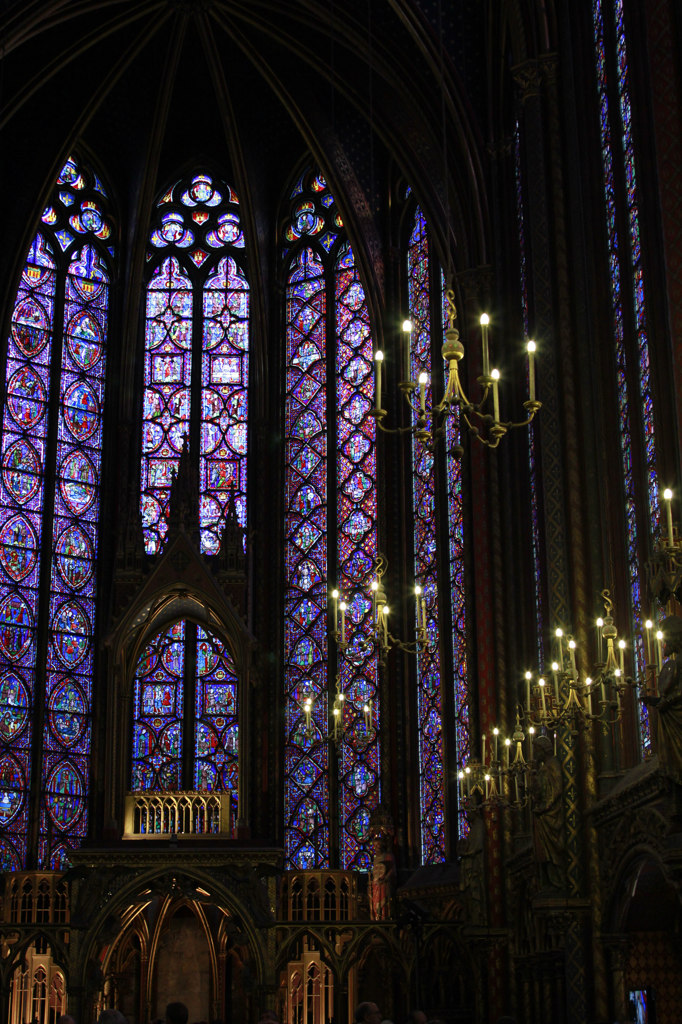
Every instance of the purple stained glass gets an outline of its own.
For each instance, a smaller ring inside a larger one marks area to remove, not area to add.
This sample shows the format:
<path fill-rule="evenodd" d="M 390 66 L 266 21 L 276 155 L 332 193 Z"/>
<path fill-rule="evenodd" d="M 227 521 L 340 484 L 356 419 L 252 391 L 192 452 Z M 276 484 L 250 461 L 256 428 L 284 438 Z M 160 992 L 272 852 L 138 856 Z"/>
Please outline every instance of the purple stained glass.
<path fill-rule="evenodd" d="M 285 452 L 286 464 L 285 561 L 287 574 L 285 596 L 285 840 L 287 863 L 298 868 L 324 867 L 329 865 L 329 804 L 328 753 L 323 738 L 327 730 L 327 658 L 326 619 L 327 597 L 326 506 L 328 463 L 326 431 L 326 299 L 324 269 L 319 255 L 307 248 L 301 250 L 290 266 L 287 291 Z M 310 729 L 305 726 L 304 702 L 308 696 L 314 701 Z"/>
<path fill-rule="evenodd" d="M 197 626 L 196 655 L 196 699 L 194 783 L 196 790 L 230 791 L 230 811 L 233 828 L 238 816 L 239 752 L 239 729 L 238 680 L 233 659 L 228 649 L 213 635 Z"/>
<path fill-rule="evenodd" d="M 622 0 L 615 0 L 613 9 L 616 46 L 616 83 L 618 92 L 620 119 L 610 107 L 603 8 L 600 0 L 594 0 L 592 9 L 600 108 L 601 143 L 613 310 L 622 467 L 624 484 L 629 576 L 632 616 L 636 627 L 635 666 L 638 677 L 644 673 L 645 659 L 641 631 L 637 626 L 644 618 L 639 571 L 637 504 L 637 483 L 634 472 L 632 419 L 628 392 L 630 373 L 624 333 L 624 287 L 619 238 L 616 227 L 619 202 L 615 182 L 614 164 L 618 158 L 622 161 L 626 182 L 625 204 L 628 228 L 628 242 L 632 275 L 632 300 L 636 328 L 638 357 L 636 371 L 646 470 L 646 487 L 652 533 L 660 532 L 660 520 L 652 396 L 650 378 L 647 319 L 639 235 L 639 206 L 631 119 L 626 42 L 624 28 Z M 651 748 L 650 723 L 646 707 L 640 704 L 640 730 L 643 751 Z M 620 135 L 620 152 L 613 138 Z"/>
<path fill-rule="evenodd" d="M 450 573 L 450 596 L 452 620 L 452 656 L 453 662 L 456 762 L 459 766 L 470 759 L 470 736 L 469 697 L 467 681 L 466 632 L 466 596 L 464 580 L 464 529 L 461 460 L 452 453 L 460 437 L 459 407 L 455 407 L 446 422 L 448 510 L 449 561 Z M 441 270 L 440 278 L 441 284 L 442 328 L 446 330 L 449 323 L 444 275 Z M 459 814 L 459 833 L 461 837 L 470 831 L 465 815 Z M 445 366 L 445 385 L 450 370 Z"/>
<path fill-rule="evenodd" d="M 11 324 L 7 358 L 7 395 L 3 411 L 0 489 L 0 509 L 3 523 L 0 533 L 0 709 L 4 725 L 0 730 L 0 832 L 5 848 L 21 867 L 25 863 L 28 808 L 23 796 L 27 790 L 30 776 L 35 699 L 34 682 L 37 656 L 35 627 L 38 604 L 39 555 L 43 528 L 42 518 L 44 467 L 42 456 L 47 436 L 47 396 L 52 348 L 52 334 L 57 277 L 54 250 L 39 233 L 31 245 L 17 294 Z"/>
<path fill-rule="evenodd" d="M 192 353 L 192 284 L 176 258 L 170 256 L 155 271 L 147 289 L 141 480 L 141 512 L 147 553 L 153 554 L 160 550 L 167 530 L 170 490 L 178 465 L 184 442 L 189 432 L 190 396 Z"/>
<path fill-rule="evenodd" d="M 376 424 L 370 412 L 374 405 L 373 347 L 366 299 L 351 249 L 347 245 L 338 258 L 335 273 L 337 453 L 338 588 L 348 604 L 354 645 L 339 660 L 341 688 L 345 696 L 342 719 L 345 737 L 340 756 L 340 800 L 341 865 L 345 870 L 367 870 L 371 865 L 369 838 L 369 818 L 380 799 L 379 768 L 379 733 L 381 721 L 376 650 L 371 640 L 374 628 L 372 603 L 369 597 L 377 550 Z M 365 441 L 365 455 L 361 462 L 348 457 L 351 441 L 358 435 Z M 365 720 L 364 708 L 371 701 L 373 710 L 371 727 Z"/>
<path fill-rule="evenodd" d="M 50 608 L 50 643 L 48 649 L 46 696 L 48 711 L 44 742 L 43 784 L 46 804 L 41 821 L 44 863 L 52 863 L 55 850 L 75 847 L 87 833 L 88 816 L 82 790 L 89 778 L 91 729 L 89 714 L 92 701 L 92 678 L 94 658 L 95 596 L 104 392 L 109 285 L 109 274 L 95 247 L 87 245 L 72 255 L 65 283 L 64 338 L 61 372 L 57 452 L 58 477 L 55 489 Z"/>
<path fill-rule="evenodd" d="M 232 258 L 224 257 L 204 286 L 203 306 L 202 403 L 200 476 L 201 508 L 200 521 L 202 550 L 213 554 L 219 550 L 221 531 L 228 503 L 233 500 L 241 526 L 246 526 L 249 322 L 249 290 L 246 278 Z"/>
<path fill-rule="evenodd" d="M 133 689 L 133 749 L 131 779 L 131 790 L 178 790 L 182 788 L 182 726 L 184 709 L 185 627 L 184 622 L 177 622 L 160 634 L 145 648 L 138 662 Z"/>
<path fill-rule="evenodd" d="M 50 868 L 57 846 L 61 863 L 86 832 L 87 822 L 84 798 L 89 772 L 95 538 L 97 531 L 99 468 L 104 341 L 106 333 L 108 274 L 91 240 L 108 238 L 112 232 L 101 189 L 96 203 L 97 177 L 71 157 L 65 163 L 39 233 L 31 245 L 16 298 L 7 353 L 7 382 L 0 455 L 0 740 L 0 858 L 17 868 L 26 865 L 27 805 L 22 795 L 28 784 L 36 705 L 45 706 L 45 730 L 40 751 L 41 800 L 39 823 L 38 866 Z M 53 551 L 51 593 L 46 616 L 39 618 L 37 594 L 41 549 Z M 49 394 L 58 397 L 56 445 L 47 436 Z M 54 502 L 44 492 L 45 473 L 57 475 Z M 54 323 L 55 304 L 64 309 L 64 321 Z M 79 377 L 69 351 L 80 350 Z M 70 722 L 73 687 L 80 697 Z M 45 692 L 34 692 L 35 679 L 45 679 Z M 47 665 L 38 660 L 37 651 L 47 649 Z M 58 664 L 62 677 L 53 686 L 54 665 Z M 67 230 L 69 217 L 75 220 L 76 235 Z M 48 497 L 49 521 L 42 518 Z"/>
<path fill-rule="evenodd" d="M 427 645 L 420 651 L 417 661 L 417 708 L 419 736 L 421 837 L 423 864 L 442 862 L 445 858 L 445 805 L 442 726 L 443 713 L 438 642 L 438 611 L 433 457 L 418 438 L 413 439 L 413 499 L 415 562 L 415 580 L 422 588 L 426 614 Z M 431 379 L 430 258 L 426 222 L 419 207 L 416 212 L 407 252 L 408 302 L 409 316 L 413 324 L 411 339 L 411 379 L 416 381 L 422 371 Z"/>

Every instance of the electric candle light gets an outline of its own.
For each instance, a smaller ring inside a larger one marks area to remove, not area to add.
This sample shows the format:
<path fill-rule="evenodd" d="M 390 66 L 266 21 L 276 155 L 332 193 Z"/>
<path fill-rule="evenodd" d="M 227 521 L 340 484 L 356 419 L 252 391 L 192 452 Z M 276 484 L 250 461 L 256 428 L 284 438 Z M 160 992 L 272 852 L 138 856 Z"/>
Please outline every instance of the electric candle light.
<path fill-rule="evenodd" d="M 622 639 L 620 639 L 618 645 L 620 652 L 620 674 L 624 676 L 624 652 L 626 645 L 625 641 Z"/>
<path fill-rule="evenodd" d="M 663 497 L 666 503 L 666 509 L 668 533 L 668 541 L 670 548 L 674 547 L 673 524 L 671 503 L 673 494 L 671 488 L 666 488 L 663 492 Z"/>
<path fill-rule="evenodd" d="M 529 386 L 529 399 L 531 402 L 535 401 L 535 378 L 534 355 L 537 346 L 533 340 L 529 340 L 527 344 L 528 360 Z"/>
<path fill-rule="evenodd" d="M 662 665 L 662 646 L 663 634 L 661 630 L 656 631 L 657 649 L 658 671 L 660 672 Z"/>
<path fill-rule="evenodd" d="M 486 735 L 484 732 L 482 735 L 482 763 L 485 764 L 486 754 Z"/>
<path fill-rule="evenodd" d="M 428 376 L 426 372 L 422 371 L 419 376 L 420 394 L 420 409 L 423 416 L 425 413 L 425 403 L 426 385 L 428 381 Z"/>
<path fill-rule="evenodd" d="M 376 408 L 381 411 L 382 385 L 382 379 L 381 372 L 384 356 L 382 350 L 377 350 L 374 357 L 376 366 Z"/>
<path fill-rule="evenodd" d="M 532 674 L 530 671 L 526 671 L 525 675 L 526 685 L 526 700 L 527 710 L 530 715 L 531 709 L 531 686 Z"/>
<path fill-rule="evenodd" d="M 480 317 L 482 352 L 482 372 L 483 376 L 487 377 L 489 373 L 488 331 L 489 319 L 488 314 L 483 313 Z"/>
<path fill-rule="evenodd" d="M 649 618 L 645 622 L 646 635 L 647 647 L 647 665 L 651 664 L 651 630 L 653 627 L 653 623 Z"/>
<path fill-rule="evenodd" d="M 555 700 L 558 707 L 559 701 L 559 695 L 558 674 L 559 666 L 556 661 L 551 663 L 551 667 L 553 676 L 553 680 L 555 696 Z"/>
<path fill-rule="evenodd" d="M 500 422 L 499 409 L 499 387 L 498 387 L 500 376 L 499 370 L 493 368 L 491 375 L 493 382 L 493 406 L 494 420 L 496 424 Z"/>
<path fill-rule="evenodd" d="M 596 621 L 598 640 L 598 661 L 601 663 L 603 659 L 603 631 L 604 621 L 600 616 Z"/>
<path fill-rule="evenodd" d="M 402 325 L 402 329 L 405 336 L 405 382 L 409 382 L 411 379 L 411 367 L 410 363 L 411 353 L 411 333 L 413 329 L 413 325 L 411 320 L 405 319 Z"/>
<path fill-rule="evenodd" d="M 558 646 L 558 662 L 560 666 L 563 666 L 563 650 L 562 645 L 563 631 L 559 626 L 555 631 L 555 637 L 557 638 Z"/>
<path fill-rule="evenodd" d="M 505 768 L 509 770 L 510 753 L 511 741 L 509 738 L 505 738 L 504 742 L 505 750 Z"/>
<path fill-rule="evenodd" d="M 378 619 L 378 605 L 377 600 L 378 584 L 378 580 L 373 580 L 370 585 L 372 592 L 373 602 L 374 622 L 376 623 Z"/>
<path fill-rule="evenodd" d="M 574 681 L 577 680 L 578 675 L 577 671 L 575 654 L 576 648 L 576 643 L 572 638 L 569 642 L 569 650 L 572 673 L 572 677 Z"/>
<path fill-rule="evenodd" d="M 499 730 L 498 726 L 493 728 L 494 746 L 494 761 L 497 762 L 498 760 L 498 742 Z"/>
<path fill-rule="evenodd" d="M 340 605 L 341 615 L 341 643 L 345 645 L 345 613 L 347 606 L 345 601 L 341 601 Z"/>
<path fill-rule="evenodd" d="M 544 690 L 545 685 L 545 681 L 542 677 L 538 681 L 538 685 L 540 688 L 542 711 L 543 718 L 546 717 L 546 706 Z"/>
<path fill-rule="evenodd" d="M 388 646 L 388 619 L 389 609 L 387 605 L 384 605 L 382 609 L 382 618 L 384 639 L 384 643 L 387 648 Z"/>
<path fill-rule="evenodd" d="M 587 704 L 587 708 L 590 715 L 592 714 L 592 693 L 590 687 L 592 683 L 592 679 L 588 676 L 585 681 Z"/>
<path fill-rule="evenodd" d="M 464 796 L 464 776 L 465 778 L 464 772 L 460 770 L 458 774 L 459 786 L 459 790 L 460 800 L 463 800 Z"/>
<path fill-rule="evenodd" d="M 336 632 L 338 628 L 338 607 L 339 591 L 336 589 L 334 589 L 331 594 L 334 604 L 334 632 Z"/>

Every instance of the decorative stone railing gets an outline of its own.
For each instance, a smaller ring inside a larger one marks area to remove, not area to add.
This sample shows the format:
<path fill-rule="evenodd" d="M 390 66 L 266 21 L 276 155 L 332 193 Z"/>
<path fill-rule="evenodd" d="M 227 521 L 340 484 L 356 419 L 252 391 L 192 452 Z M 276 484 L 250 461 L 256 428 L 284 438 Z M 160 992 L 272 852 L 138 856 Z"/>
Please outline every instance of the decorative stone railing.
<path fill-rule="evenodd" d="M 68 888 L 62 872 L 15 872 L 7 875 L 2 910 L 2 920 L 7 924 L 62 924 L 68 922 L 69 914 Z"/>
<path fill-rule="evenodd" d="M 230 809 L 230 792 L 179 791 L 169 792 L 144 792 L 133 792 L 126 796 L 125 807 L 124 839 L 158 839 L 166 836 L 180 838 L 202 836 L 214 836 L 231 837 Z"/>
<path fill-rule="evenodd" d="M 338 870 L 290 870 L 284 872 L 281 891 L 282 905 L 289 920 L 294 921 L 341 921 L 354 919 L 358 912 L 357 873 Z"/>

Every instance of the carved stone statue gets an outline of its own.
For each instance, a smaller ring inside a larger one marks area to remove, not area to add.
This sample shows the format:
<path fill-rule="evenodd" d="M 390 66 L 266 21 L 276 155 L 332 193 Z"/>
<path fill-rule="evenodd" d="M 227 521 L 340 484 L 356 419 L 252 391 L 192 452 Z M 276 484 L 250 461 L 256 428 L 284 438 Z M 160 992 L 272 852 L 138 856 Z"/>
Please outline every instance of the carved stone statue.
<path fill-rule="evenodd" d="M 396 867 L 393 849 L 394 829 L 390 815 L 382 808 L 378 808 L 370 818 L 370 830 L 373 861 L 369 882 L 369 901 L 372 920 L 388 920 L 392 915 L 392 905 L 396 879 Z"/>
<path fill-rule="evenodd" d="M 533 817 L 533 844 L 538 870 L 540 889 L 565 889 L 565 842 L 562 798 L 563 784 L 559 760 L 553 753 L 552 741 L 546 734 L 540 734 L 534 739 L 533 749 L 537 767 L 531 790 Z"/>
<path fill-rule="evenodd" d="M 678 656 L 682 650 L 682 619 L 677 616 L 670 616 L 663 621 L 661 628 L 664 639 L 663 651 L 665 660 L 658 678 L 658 696 L 644 698 L 645 703 L 655 708 L 658 714 L 657 741 L 660 769 L 677 783 L 682 785 L 682 664 Z"/>

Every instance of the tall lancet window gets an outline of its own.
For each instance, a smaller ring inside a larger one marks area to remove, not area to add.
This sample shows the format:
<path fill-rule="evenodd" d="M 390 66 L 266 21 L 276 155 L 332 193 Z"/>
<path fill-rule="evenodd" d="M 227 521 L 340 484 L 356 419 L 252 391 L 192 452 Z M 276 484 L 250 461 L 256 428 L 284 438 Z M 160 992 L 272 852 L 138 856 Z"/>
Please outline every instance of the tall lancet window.
<path fill-rule="evenodd" d="M 0 865 L 5 871 L 29 867 L 62 868 L 88 831 L 87 793 L 89 781 L 102 440 L 108 309 L 113 254 L 107 196 L 98 177 L 71 157 L 63 166 L 24 265 L 11 318 L 5 365 L 6 390 L 2 413 L 0 496 Z M 28 798 L 31 777 L 40 778 L 40 803 L 36 819 Z"/>
<path fill-rule="evenodd" d="M 643 675 L 645 659 L 640 626 L 646 617 L 642 593 L 640 537 L 648 532 L 655 535 L 661 530 L 648 333 L 648 318 L 640 233 L 640 202 L 633 133 L 626 33 L 622 0 L 593 0 L 592 5 L 599 103 L 602 162 L 611 294 L 623 483 L 627 536 L 627 556 L 632 612 L 636 635 L 635 668 L 637 676 Z M 650 749 L 650 726 L 646 707 L 641 705 L 640 718 L 642 747 Z M 644 480 L 639 480 L 636 469 L 639 463 L 643 468 Z"/>
<path fill-rule="evenodd" d="M 160 552 L 167 534 L 170 492 L 184 445 L 188 446 L 199 480 L 199 521 L 202 553 L 216 554 L 228 506 L 234 501 L 240 525 L 246 524 L 248 367 L 249 335 L 249 289 L 245 269 L 245 248 L 237 196 L 228 185 L 203 173 L 173 185 L 161 198 L 155 208 L 147 265 L 143 424 L 141 471 L 141 512 L 147 553 Z"/>
<path fill-rule="evenodd" d="M 443 455 L 447 496 L 447 524 L 437 512 L 434 458 L 442 456 L 438 449 L 435 454 L 416 436 L 412 443 L 414 551 L 414 578 L 423 591 L 422 616 L 426 626 L 427 644 L 418 652 L 416 670 L 416 702 L 419 761 L 419 794 L 421 854 L 424 865 L 446 860 L 446 822 L 445 715 L 453 714 L 454 763 L 462 763 L 469 754 L 469 723 L 466 672 L 466 612 L 463 573 L 464 540 L 461 462 L 452 453 L 459 436 L 458 411 L 446 419 L 446 451 Z M 426 219 L 418 206 L 410 216 L 406 258 L 408 315 L 412 325 L 410 337 L 410 380 L 417 381 L 426 374 L 426 391 L 438 396 L 443 385 L 433 377 L 441 372 L 440 347 L 447 322 L 448 307 L 444 277 L 432 261 Z M 438 588 L 438 561 L 449 566 L 449 572 L 440 574 L 448 589 L 442 608 Z M 440 559 L 436 555 L 447 544 L 449 557 Z M 445 687 L 452 678 L 452 692 L 446 700 Z M 450 635 L 447 641 L 438 634 L 443 630 Z"/>
<path fill-rule="evenodd" d="M 377 551 L 376 468 L 372 344 L 366 297 L 333 195 L 321 175 L 309 172 L 300 179 L 290 196 L 290 216 L 285 227 L 284 264 L 286 281 L 285 542 L 285 690 L 286 716 L 285 841 L 288 864 L 305 869 L 339 864 L 346 869 L 369 867 L 369 814 L 379 801 L 379 707 L 376 651 L 371 639 L 373 629 L 371 589 Z M 344 615 L 345 646 L 337 647 L 330 635 L 336 627 L 341 634 L 341 613 L 333 621 L 342 601 L 347 605 Z M 340 711 L 335 741 L 331 721 L 334 701 Z M 338 601 L 330 601 L 331 590 L 339 590 Z"/>

